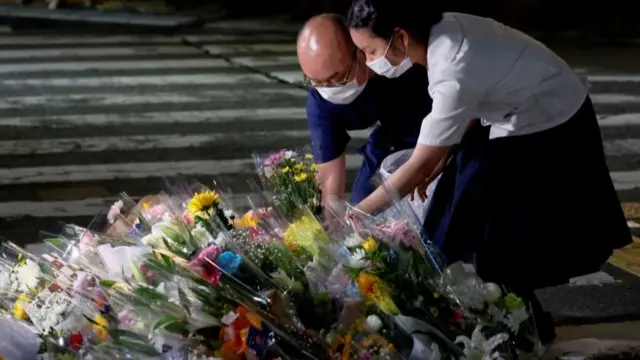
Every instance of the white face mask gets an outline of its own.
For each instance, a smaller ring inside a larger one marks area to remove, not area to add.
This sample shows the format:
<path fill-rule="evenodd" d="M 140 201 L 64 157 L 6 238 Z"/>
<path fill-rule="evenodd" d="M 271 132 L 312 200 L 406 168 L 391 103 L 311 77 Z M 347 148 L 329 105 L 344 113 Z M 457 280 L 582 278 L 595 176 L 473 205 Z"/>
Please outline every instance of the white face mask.
<path fill-rule="evenodd" d="M 332 103 L 344 105 L 353 102 L 363 91 L 366 85 L 366 81 L 363 85 L 358 85 L 356 81 L 359 69 L 359 52 L 356 58 L 355 75 L 353 80 L 341 86 L 329 87 L 316 87 L 316 89 L 321 96 L 326 100 Z"/>
<path fill-rule="evenodd" d="M 361 94 L 367 84 L 358 85 L 355 79 L 354 80 L 342 86 L 336 87 L 317 87 L 316 89 L 321 96 L 328 101 L 335 104 L 348 104 L 352 102 Z"/>
<path fill-rule="evenodd" d="M 392 37 L 386 50 L 384 54 L 372 61 L 367 62 L 367 66 L 373 71 L 379 75 L 384 76 L 388 78 L 397 78 L 403 74 L 413 66 L 412 62 L 408 56 L 408 50 L 406 53 L 405 59 L 397 66 L 392 65 L 386 57 L 386 56 L 390 49 L 393 39 Z"/>

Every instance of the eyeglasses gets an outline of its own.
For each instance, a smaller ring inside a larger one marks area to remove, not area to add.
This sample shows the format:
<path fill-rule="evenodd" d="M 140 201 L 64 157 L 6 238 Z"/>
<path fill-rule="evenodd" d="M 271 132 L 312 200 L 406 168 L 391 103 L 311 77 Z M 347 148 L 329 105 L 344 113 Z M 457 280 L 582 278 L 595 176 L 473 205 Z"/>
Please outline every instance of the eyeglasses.
<path fill-rule="evenodd" d="M 357 49 L 352 57 L 352 63 L 344 78 L 340 81 L 331 83 L 323 82 L 319 83 L 309 79 L 304 73 L 302 82 L 303 86 L 310 88 L 310 87 L 314 87 L 331 88 L 340 87 L 344 86 L 350 82 L 350 78 L 354 73 L 357 74 L 358 68 L 358 55 L 359 53 Z M 355 67 L 355 72 L 353 71 Z"/>

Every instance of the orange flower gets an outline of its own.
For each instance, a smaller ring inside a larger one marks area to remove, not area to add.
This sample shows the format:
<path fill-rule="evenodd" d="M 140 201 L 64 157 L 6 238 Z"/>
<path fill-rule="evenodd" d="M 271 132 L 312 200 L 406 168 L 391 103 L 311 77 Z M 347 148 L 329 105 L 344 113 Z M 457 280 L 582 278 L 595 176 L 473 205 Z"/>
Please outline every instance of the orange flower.
<path fill-rule="evenodd" d="M 360 294 L 365 297 L 370 297 L 375 295 L 376 290 L 376 286 L 381 280 L 377 276 L 364 272 L 360 272 L 358 279 L 358 286 Z"/>

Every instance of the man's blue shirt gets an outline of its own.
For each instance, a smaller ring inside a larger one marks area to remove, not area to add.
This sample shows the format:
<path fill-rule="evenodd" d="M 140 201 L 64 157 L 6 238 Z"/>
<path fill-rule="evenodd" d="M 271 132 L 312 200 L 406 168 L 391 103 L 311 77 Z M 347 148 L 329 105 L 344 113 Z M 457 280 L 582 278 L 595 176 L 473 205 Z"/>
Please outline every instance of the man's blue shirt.
<path fill-rule="evenodd" d="M 352 202 L 357 203 L 371 193 L 375 188 L 371 183 L 372 178 L 386 156 L 394 152 L 415 147 L 423 119 L 431 111 L 431 99 L 428 93 L 428 80 L 425 66 L 415 65 L 403 75 L 395 79 L 390 79 L 380 76 L 375 76 L 369 80 L 364 90 L 352 103 L 344 105 L 329 103 L 314 88 L 309 91 L 307 106 L 307 118 L 311 135 L 311 147 L 316 162 L 323 163 L 336 159 L 345 152 L 350 137 L 347 131 L 368 129 L 379 122 L 379 126 L 374 129 L 367 141 L 358 151 L 364 157 L 362 166 L 352 188 Z"/>

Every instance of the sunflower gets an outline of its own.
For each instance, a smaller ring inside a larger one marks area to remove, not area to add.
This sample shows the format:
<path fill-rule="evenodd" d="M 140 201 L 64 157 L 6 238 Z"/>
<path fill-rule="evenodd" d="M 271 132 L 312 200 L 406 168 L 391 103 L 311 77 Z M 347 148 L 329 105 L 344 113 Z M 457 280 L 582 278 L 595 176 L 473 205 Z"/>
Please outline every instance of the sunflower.
<path fill-rule="evenodd" d="M 193 216 L 199 216 L 203 218 L 209 218 L 211 214 L 210 211 L 219 205 L 220 201 L 219 196 L 215 191 L 206 190 L 195 195 L 193 197 L 188 204 L 188 213 Z"/>

